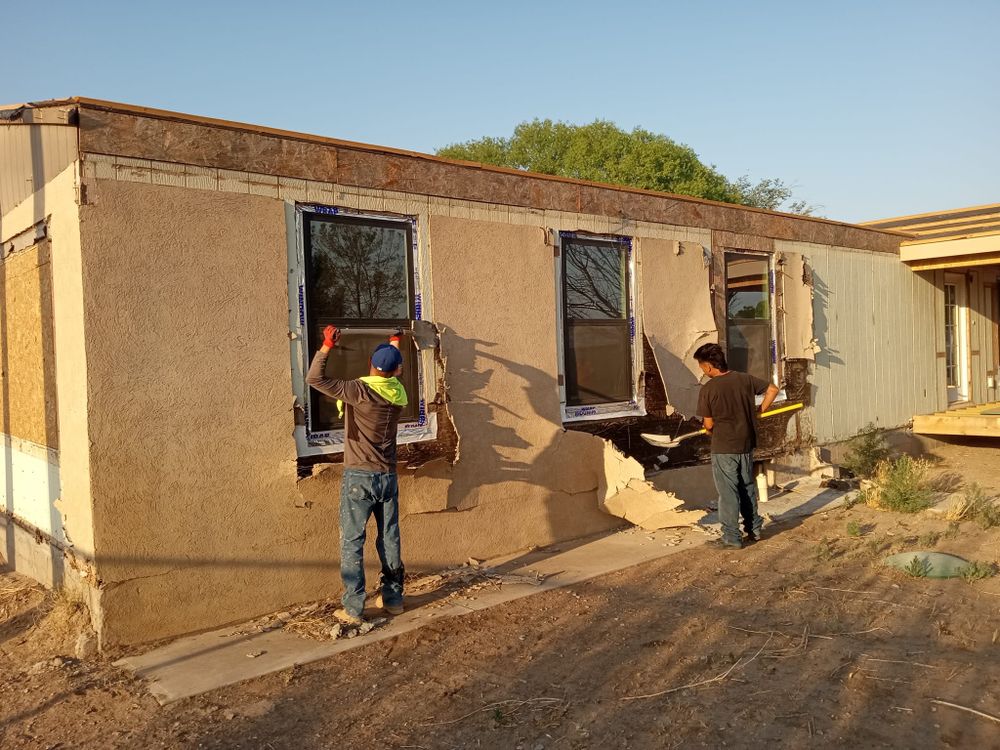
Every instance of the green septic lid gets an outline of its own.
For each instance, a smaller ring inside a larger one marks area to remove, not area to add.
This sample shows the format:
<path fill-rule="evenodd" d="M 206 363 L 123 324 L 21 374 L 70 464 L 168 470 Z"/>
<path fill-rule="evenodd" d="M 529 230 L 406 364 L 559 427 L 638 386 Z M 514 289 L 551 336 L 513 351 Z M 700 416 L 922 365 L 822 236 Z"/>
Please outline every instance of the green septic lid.
<path fill-rule="evenodd" d="M 933 578 L 950 578 L 959 577 L 961 569 L 969 564 L 966 560 L 951 554 L 929 551 L 909 551 L 895 554 L 885 558 L 884 563 L 897 569 L 912 573 L 915 566 L 926 571 L 926 577 Z M 918 563 L 913 562 L 916 557 Z"/>

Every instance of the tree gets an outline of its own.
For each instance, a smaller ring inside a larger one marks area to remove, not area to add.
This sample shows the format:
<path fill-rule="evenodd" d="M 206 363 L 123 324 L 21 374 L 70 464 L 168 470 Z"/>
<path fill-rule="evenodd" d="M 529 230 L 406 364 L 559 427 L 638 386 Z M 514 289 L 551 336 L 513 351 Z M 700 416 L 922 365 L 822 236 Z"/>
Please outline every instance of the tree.
<path fill-rule="evenodd" d="M 776 210 L 792 197 L 792 189 L 781 180 L 770 177 L 753 184 L 746 175 L 732 182 L 710 165 L 704 164 L 690 147 L 677 143 L 668 137 L 638 127 L 628 133 L 609 121 L 597 120 L 585 126 L 537 119 L 519 124 L 510 138 L 486 137 L 446 146 L 436 151 L 440 156 L 501 166 L 528 171 L 686 195 Z M 788 203 L 785 210 L 806 215 L 813 213 L 817 208 L 802 201 Z"/>

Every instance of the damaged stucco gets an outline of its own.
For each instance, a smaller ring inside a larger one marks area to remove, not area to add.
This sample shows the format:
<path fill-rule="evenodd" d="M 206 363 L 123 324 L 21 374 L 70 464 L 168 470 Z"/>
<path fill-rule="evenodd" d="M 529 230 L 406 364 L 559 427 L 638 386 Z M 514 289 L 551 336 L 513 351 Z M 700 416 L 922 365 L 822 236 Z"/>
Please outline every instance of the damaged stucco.
<path fill-rule="evenodd" d="M 795 252 L 784 252 L 777 255 L 776 264 L 781 273 L 780 298 L 779 302 L 783 332 L 783 350 L 785 358 L 813 360 L 818 347 L 813 328 L 813 294 L 812 275 L 805 255 Z"/>
<path fill-rule="evenodd" d="M 641 242 L 641 279 L 643 290 L 643 328 L 652 348 L 656 364 L 666 388 L 667 399 L 674 412 L 689 418 L 695 416 L 702 374 L 693 357 L 694 351 L 702 344 L 719 341 L 713 313 L 709 269 L 704 248 L 698 243 L 643 238 Z"/>
<path fill-rule="evenodd" d="M 712 235 L 700 204 L 678 208 L 667 197 L 624 194 L 596 186 L 569 186 L 514 174 L 502 176 L 506 191 L 519 191 L 507 206 L 487 203 L 490 176 L 456 165 L 441 165 L 437 183 L 420 171 L 397 183 L 390 156 L 352 151 L 325 162 L 312 156 L 335 153 L 326 146 L 283 150 L 265 165 L 234 152 L 226 168 L 275 170 L 289 162 L 310 161 L 327 181 L 346 175 L 346 184 L 216 169 L 216 147 L 191 162 L 165 150 L 162 155 L 182 163 L 150 162 L 147 152 L 111 156 L 117 138 L 136 143 L 132 129 L 105 131 L 90 117 L 84 132 L 109 144 L 105 156 L 87 155 L 81 167 L 85 192 L 76 262 L 55 285 L 57 329 L 75 332 L 60 362 L 81 365 L 60 384 L 60 402 L 75 404 L 59 417 L 60 436 L 82 436 L 68 449 L 87 460 L 68 480 L 94 500 L 93 532 L 106 644 L 137 642 L 202 629 L 338 592 L 337 525 L 341 465 L 307 467 L 301 480 L 294 441 L 289 368 L 286 207 L 297 200 L 416 216 L 432 268 L 428 312 L 440 331 L 438 370 L 439 439 L 401 452 L 408 462 L 400 477 L 404 560 L 415 571 L 578 537 L 621 526 L 623 519 L 649 528 L 692 523 L 675 496 L 646 482 L 641 464 L 621 454 L 602 436 L 563 428 L 559 403 L 555 266 L 546 238 L 552 230 L 627 234 L 636 238 L 643 326 L 653 351 L 644 368 L 665 383 L 675 421 L 694 412 L 700 372 L 690 356 L 699 344 L 716 339 L 708 268 Z M 761 214 L 760 223 L 793 234 L 816 223 Z M 745 210 L 720 206 L 728 226 L 741 226 Z M 868 236 L 863 230 L 822 225 L 821 230 Z M 195 138 L 172 143 L 180 150 L 202 148 Z M 350 179 L 384 174 L 384 182 L 363 184 Z M 426 194 L 390 192 L 420 183 Z"/>

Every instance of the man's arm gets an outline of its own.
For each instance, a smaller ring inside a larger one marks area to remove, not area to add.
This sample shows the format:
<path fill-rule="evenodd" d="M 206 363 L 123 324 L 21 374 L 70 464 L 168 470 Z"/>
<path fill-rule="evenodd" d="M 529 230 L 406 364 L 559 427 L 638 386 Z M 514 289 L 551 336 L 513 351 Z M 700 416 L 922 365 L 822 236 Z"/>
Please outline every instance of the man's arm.
<path fill-rule="evenodd" d="M 349 381 L 326 378 L 325 372 L 328 355 L 330 351 L 340 338 L 340 330 L 330 324 L 324 330 L 324 343 L 315 355 L 306 376 L 306 384 L 324 395 L 350 403 L 355 403 L 357 399 L 352 397 L 352 385 L 355 381 Z"/>
<path fill-rule="evenodd" d="M 760 410 L 762 413 L 768 410 L 779 393 L 779 388 L 772 383 L 768 385 L 764 394 L 762 402 L 760 406 Z"/>
<path fill-rule="evenodd" d="M 702 417 L 703 427 L 708 434 L 711 434 L 714 424 L 714 420 L 712 416 L 712 411 L 707 392 L 704 385 L 699 393 L 698 402 L 696 410 L 696 416 Z"/>

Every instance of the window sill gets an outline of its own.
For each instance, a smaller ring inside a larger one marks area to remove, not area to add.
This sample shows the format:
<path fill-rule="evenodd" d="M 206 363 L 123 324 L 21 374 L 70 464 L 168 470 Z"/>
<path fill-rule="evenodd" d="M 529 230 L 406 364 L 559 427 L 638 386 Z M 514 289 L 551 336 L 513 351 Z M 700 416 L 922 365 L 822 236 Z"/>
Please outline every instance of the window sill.
<path fill-rule="evenodd" d="M 591 421 L 603 420 L 626 417 L 637 417 L 647 415 L 643 402 L 622 402 L 620 403 L 568 407 L 564 404 L 562 408 L 562 420 L 564 424 Z"/>
<path fill-rule="evenodd" d="M 778 404 L 781 402 L 787 401 L 787 394 L 785 390 L 781 389 L 774 399 L 773 404 Z M 755 395 L 755 405 L 760 406 L 763 401 L 763 395 Z M 773 409 L 778 407 L 772 406 Z"/>
<path fill-rule="evenodd" d="M 344 449 L 344 433 L 342 429 L 319 433 L 307 433 L 305 427 L 300 425 L 296 427 L 295 434 L 298 456 L 303 457 L 337 453 L 342 453 Z M 397 433 L 397 445 L 401 445 L 434 440 L 437 436 L 436 414 L 430 414 L 424 423 L 414 422 L 399 425 Z"/>

